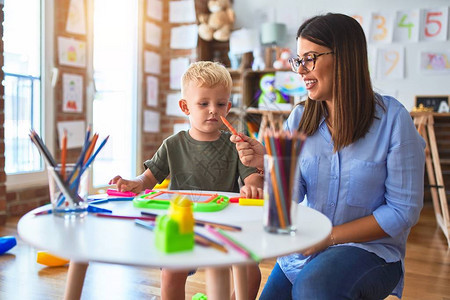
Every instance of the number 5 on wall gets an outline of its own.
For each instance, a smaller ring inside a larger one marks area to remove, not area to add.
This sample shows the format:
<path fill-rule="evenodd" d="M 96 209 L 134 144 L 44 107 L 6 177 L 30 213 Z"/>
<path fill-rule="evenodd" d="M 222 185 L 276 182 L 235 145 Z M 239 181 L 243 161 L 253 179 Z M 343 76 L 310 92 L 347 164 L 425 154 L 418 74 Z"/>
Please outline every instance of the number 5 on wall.
<path fill-rule="evenodd" d="M 445 41 L 447 37 L 448 21 L 448 7 L 442 7 L 444 8 L 430 9 L 424 9 L 422 14 L 423 26 L 421 30 L 421 36 L 422 40 L 433 41 Z"/>

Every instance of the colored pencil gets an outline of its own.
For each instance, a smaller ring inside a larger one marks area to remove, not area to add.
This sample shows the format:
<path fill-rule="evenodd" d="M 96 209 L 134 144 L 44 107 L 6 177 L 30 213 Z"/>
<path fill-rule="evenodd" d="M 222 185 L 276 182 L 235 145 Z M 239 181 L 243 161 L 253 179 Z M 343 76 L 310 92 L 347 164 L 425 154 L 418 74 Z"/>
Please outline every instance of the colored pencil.
<path fill-rule="evenodd" d="M 227 253 L 229 253 L 228 252 L 227 248 L 223 245 L 215 241 L 204 235 L 197 232 L 195 232 L 196 241 L 198 240 L 203 242 L 206 245 L 204 246 L 209 246 L 214 248 L 222 252 Z"/>
<path fill-rule="evenodd" d="M 87 161 L 90 157 L 94 149 L 99 135 L 96 133 L 95 133 L 92 138 L 92 140 L 91 140 L 87 151 L 83 161 L 83 165 L 86 164 Z"/>
<path fill-rule="evenodd" d="M 233 134 L 234 135 L 238 135 L 237 131 L 233 128 L 233 126 L 227 121 L 225 117 L 221 116 L 220 117 L 221 119 L 224 124 Z"/>
<path fill-rule="evenodd" d="M 35 140 L 34 142 L 36 146 L 40 149 L 42 155 L 47 158 L 48 165 L 55 167 L 57 164 L 50 152 L 43 142 L 42 140 L 36 132 L 35 130 L 31 130 L 30 133 L 30 137 L 33 136 Z"/>
<path fill-rule="evenodd" d="M 67 130 L 64 129 L 63 138 L 62 137 L 61 163 L 61 168 L 60 172 L 63 180 L 67 179 L 66 178 L 66 165 L 67 147 Z"/>
<path fill-rule="evenodd" d="M 206 228 L 209 232 L 222 241 L 246 257 L 254 259 L 256 261 L 260 261 L 259 257 L 258 257 L 253 253 L 250 251 L 240 243 L 237 243 L 237 241 L 233 239 L 229 236 L 225 234 L 224 233 L 223 231 L 210 226 L 206 226 Z"/>
<path fill-rule="evenodd" d="M 269 172 L 270 174 L 275 201 L 278 214 L 278 217 L 280 224 L 281 227 L 285 229 L 286 225 L 282 210 L 280 197 L 279 194 L 277 181 L 275 172 Z M 272 152 L 271 148 L 268 134 L 264 134 L 264 138 L 266 150 L 269 156 L 272 156 Z"/>
<path fill-rule="evenodd" d="M 213 222 L 195 219 L 195 224 L 198 226 L 205 227 L 205 225 L 209 225 L 214 227 L 221 228 L 225 230 L 234 231 L 240 231 L 243 229 L 239 226 L 226 224 Z M 147 216 L 156 217 L 159 215 L 158 214 L 147 212 L 141 211 L 141 214 Z"/>
<path fill-rule="evenodd" d="M 109 218 L 122 219 L 126 219 L 130 220 L 130 219 L 134 220 L 137 219 L 149 221 L 155 221 L 156 218 L 154 217 L 148 217 L 136 216 L 118 215 L 109 214 L 99 213 L 95 213 L 91 215 L 93 215 L 99 217 Z"/>

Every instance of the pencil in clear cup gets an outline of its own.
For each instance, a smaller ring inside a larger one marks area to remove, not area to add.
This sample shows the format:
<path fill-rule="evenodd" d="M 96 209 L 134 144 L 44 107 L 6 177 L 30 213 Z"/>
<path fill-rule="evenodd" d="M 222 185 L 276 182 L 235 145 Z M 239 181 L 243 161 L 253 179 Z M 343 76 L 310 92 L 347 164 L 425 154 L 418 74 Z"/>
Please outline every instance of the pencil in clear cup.
<path fill-rule="evenodd" d="M 299 180 L 300 172 L 297 162 L 304 139 L 298 136 L 292 137 L 292 135 L 281 132 L 275 133 L 269 132 L 264 134 L 264 142 L 267 154 L 264 157 L 264 216 L 263 220 L 265 230 L 272 233 L 289 234 L 295 234 L 297 222 L 297 209 L 299 198 Z"/>
<path fill-rule="evenodd" d="M 48 171 L 49 186 L 50 198 L 52 206 L 52 211 L 53 215 L 68 218 L 79 218 L 87 215 L 87 209 L 88 205 L 87 200 L 89 188 L 89 167 L 79 176 L 73 176 L 72 182 L 64 182 L 65 185 L 73 191 L 72 195 L 66 195 L 65 191 L 60 187 L 61 183 L 54 177 L 58 174 L 61 174 L 61 178 L 69 178 L 71 173 L 75 170 L 76 164 L 66 164 L 64 169 L 65 175 L 61 173 L 62 169 L 61 163 L 54 167 L 50 166 L 47 167 Z"/>

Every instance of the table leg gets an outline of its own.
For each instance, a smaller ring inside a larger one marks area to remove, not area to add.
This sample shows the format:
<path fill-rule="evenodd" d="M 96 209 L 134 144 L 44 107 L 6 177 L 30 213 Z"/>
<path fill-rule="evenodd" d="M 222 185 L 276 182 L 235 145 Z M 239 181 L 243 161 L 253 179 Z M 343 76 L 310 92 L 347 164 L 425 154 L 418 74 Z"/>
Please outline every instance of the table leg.
<path fill-rule="evenodd" d="M 247 266 L 245 265 L 234 265 L 232 266 L 233 274 L 233 279 L 235 292 L 236 300 L 247 299 L 248 297 L 248 293 L 247 272 Z"/>
<path fill-rule="evenodd" d="M 78 262 L 70 261 L 68 273 L 64 298 L 66 300 L 76 300 L 80 299 L 84 282 L 86 271 L 87 271 L 88 263 L 82 263 Z"/>
<path fill-rule="evenodd" d="M 218 268 L 205 268 L 206 286 L 206 294 L 209 300 L 230 300 L 230 278 L 229 267 L 222 267 Z"/>

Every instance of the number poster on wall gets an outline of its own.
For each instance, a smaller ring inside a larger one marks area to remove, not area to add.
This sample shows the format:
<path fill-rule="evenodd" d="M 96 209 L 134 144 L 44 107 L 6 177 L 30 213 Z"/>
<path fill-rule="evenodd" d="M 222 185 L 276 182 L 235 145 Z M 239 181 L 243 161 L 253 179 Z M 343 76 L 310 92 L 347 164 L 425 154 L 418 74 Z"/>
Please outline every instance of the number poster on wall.
<path fill-rule="evenodd" d="M 369 45 L 369 62 L 372 78 L 385 79 L 403 79 L 405 76 L 405 47 L 400 45 L 395 45 L 395 43 L 407 43 L 447 41 L 448 35 L 448 7 L 435 8 L 417 9 L 393 11 L 384 11 L 368 13 L 358 13 L 350 14 L 353 18 L 359 22 L 365 32 Z M 417 59 L 418 67 L 422 73 L 433 73 L 437 74 L 450 73 L 450 51 L 434 50 L 421 51 Z"/>

